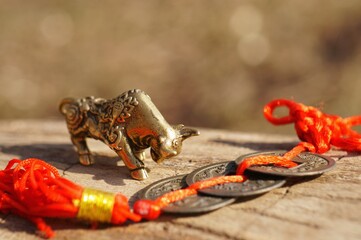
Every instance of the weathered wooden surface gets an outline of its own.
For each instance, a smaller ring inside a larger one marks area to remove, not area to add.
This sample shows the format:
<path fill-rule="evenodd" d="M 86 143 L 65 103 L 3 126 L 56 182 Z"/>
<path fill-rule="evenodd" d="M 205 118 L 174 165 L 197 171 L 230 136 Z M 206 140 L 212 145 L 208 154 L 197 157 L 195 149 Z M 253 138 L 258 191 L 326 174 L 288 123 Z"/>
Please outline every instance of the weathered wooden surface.
<path fill-rule="evenodd" d="M 202 239 L 206 240 L 219 239 L 361 239 L 361 157 L 356 154 L 333 150 L 326 154 L 337 159 L 337 166 L 334 170 L 314 179 L 306 178 L 292 180 L 285 186 L 251 200 L 238 202 L 210 213 L 190 216 L 163 215 L 157 221 L 133 223 L 121 226 L 102 226 L 96 230 L 91 230 L 85 225 L 72 220 L 49 219 L 47 222 L 56 230 L 56 239 L 151 239 Z M 298 142 L 297 137 L 290 136 L 235 133 L 227 131 L 201 129 L 201 136 L 190 139 L 185 142 L 183 152 L 178 156 L 159 165 L 150 160 L 146 161 L 146 165 L 150 170 L 150 178 L 142 182 L 130 179 L 128 172 L 121 161 L 102 143 L 91 141 L 90 148 L 96 156 L 96 164 L 88 167 L 79 164 L 68 135 L 65 123 L 57 121 L 0 121 L 0 168 L 4 168 L 10 159 L 36 157 L 41 158 L 57 167 L 65 177 L 81 185 L 116 192 L 121 192 L 129 198 L 132 205 L 139 190 L 156 180 L 178 174 L 188 173 L 199 167 L 212 163 L 234 159 L 240 155 L 262 150 L 289 149 Z M 0 239 L 37 239 L 36 230 L 32 223 L 17 216 L 0 214 Z"/>

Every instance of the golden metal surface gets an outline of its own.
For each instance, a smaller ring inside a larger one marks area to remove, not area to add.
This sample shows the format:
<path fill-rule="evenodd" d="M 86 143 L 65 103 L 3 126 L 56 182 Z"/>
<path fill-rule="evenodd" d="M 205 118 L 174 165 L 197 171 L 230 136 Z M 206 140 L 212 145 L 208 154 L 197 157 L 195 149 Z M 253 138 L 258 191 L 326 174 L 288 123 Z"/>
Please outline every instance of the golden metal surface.
<path fill-rule="evenodd" d="M 65 117 L 70 135 L 73 143 L 77 149 L 80 161 L 84 165 L 91 165 L 94 161 L 86 143 L 86 138 L 93 138 L 102 141 L 118 154 L 130 171 L 132 177 L 139 180 L 142 180 L 148 177 L 143 161 L 145 158 L 145 149 L 150 148 L 151 156 L 153 160 L 159 163 L 166 159 L 177 155 L 181 152 L 182 146 L 182 142 L 189 137 L 199 135 L 199 132 L 195 129 L 185 127 L 182 125 L 173 126 L 169 125 L 153 103 L 148 95 L 141 90 L 135 89 L 126 92 L 113 99 L 109 100 L 101 98 L 87 97 L 78 99 L 68 98 L 63 100 L 60 105 L 60 111 Z"/>
<path fill-rule="evenodd" d="M 115 195 L 110 193 L 92 189 L 84 189 L 81 197 L 80 202 L 76 202 L 75 204 L 79 204 L 79 208 L 77 216 L 78 219 L 84 220 L 92 222 L 111 222 L 113 207 L 114 207 Z"/>

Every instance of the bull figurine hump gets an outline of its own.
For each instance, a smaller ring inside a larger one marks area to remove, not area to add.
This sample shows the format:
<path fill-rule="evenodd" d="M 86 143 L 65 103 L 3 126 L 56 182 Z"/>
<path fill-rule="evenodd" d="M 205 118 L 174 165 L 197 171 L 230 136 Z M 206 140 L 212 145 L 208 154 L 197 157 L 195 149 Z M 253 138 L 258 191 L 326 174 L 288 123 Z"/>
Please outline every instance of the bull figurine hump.
<path fill-rule="evenodd" d="M 86 143 L 86 138 L 93 138 L 102 141 L 117 153 L 129 170 L 131 176 L 135 179 L 141 180 L 146 179 L 148 175 L 143 162 L 145 158 L 145 149 L 150 148 L 151 158 L 158 163 L 168 158 L 178 155 L 181 151 L 183 141 L 189 137 L 199 135 L 199 133 L 196 129 L 188 128 L 183 125 L 172 126 L 168 124 L 146 93 L 140 90 L 136 89 L 125 92 L 114 99 L 108 100 L 101 98 L 87 97 L 78 99 L 70 98 L 63 99 L 59 106 L 60 111 L 65 117 L 72 142 L 76 148 L 81 165 L 90 165 L 95 162 Z"/>

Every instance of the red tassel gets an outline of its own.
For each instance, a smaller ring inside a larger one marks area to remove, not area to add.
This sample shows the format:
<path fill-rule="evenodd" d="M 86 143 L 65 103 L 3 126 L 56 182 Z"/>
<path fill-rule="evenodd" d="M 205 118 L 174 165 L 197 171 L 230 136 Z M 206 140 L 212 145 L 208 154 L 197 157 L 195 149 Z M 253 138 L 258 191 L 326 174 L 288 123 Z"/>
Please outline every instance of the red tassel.
<path fill-rule="evenodd" d="M 47 217 L 66 218 L 78 218 L 92 222 L 109 222 L 113 224 L 120 224 L 129 219 L 133 221 L 140 221 L 142 217 L 131 212 L 129 208 L 127 198 L 120 194 L 112 194 L 89 189 L 85 189 L 60 176 L 56 168 L 38 159 L 19 160 L 15 159 L 10 161 L 5 169 L 0 172 L 0 211 L 4 213 L 11 212 L 26 218 L 34 222 L 43 235 L 48 238 L 54 236 L 52 229 L 44 222 L 43 218 Z M 92 209 L 92 211 L 87 211 L 87 209 Z"/>

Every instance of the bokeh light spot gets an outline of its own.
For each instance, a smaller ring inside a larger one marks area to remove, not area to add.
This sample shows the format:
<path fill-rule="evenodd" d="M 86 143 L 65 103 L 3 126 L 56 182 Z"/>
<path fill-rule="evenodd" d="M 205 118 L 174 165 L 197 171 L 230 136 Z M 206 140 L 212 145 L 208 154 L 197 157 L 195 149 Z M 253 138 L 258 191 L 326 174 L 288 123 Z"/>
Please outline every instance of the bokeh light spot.
<path fill-rule="evenodd" d="M 247 5 L 243 5 L 239 7 L 238 7 L 233 14 L 230 19 L 230 27 L 232 31 L 242 37 L 242 36 L 246 36 L 250 34 L 253 34 L 261 32 L 263 25 L 263 17 L 260 11 L 256 8 L 252 6 Z"/>
<path fill-rule="evenodd" d="M 40 31 L 42 35 L 48 44 L 52 46 L 57 47 L 63 46 L 70 42 L 74 34 L 74 24 L 72 19 L 69 14 L 65 13 L 57 13 L 50 15 L 46 16 L 40 23 Z"/>
<path fill-rule="evenodd" d="M 239 40 L 238 49 L 241 59 L 247 64 L 252 66 L 256 66 L 262 63 L 269 57 L 270 51 L 270 45 L 268 39 L 262 35 L 258 34 L 253 34 Z"/>

